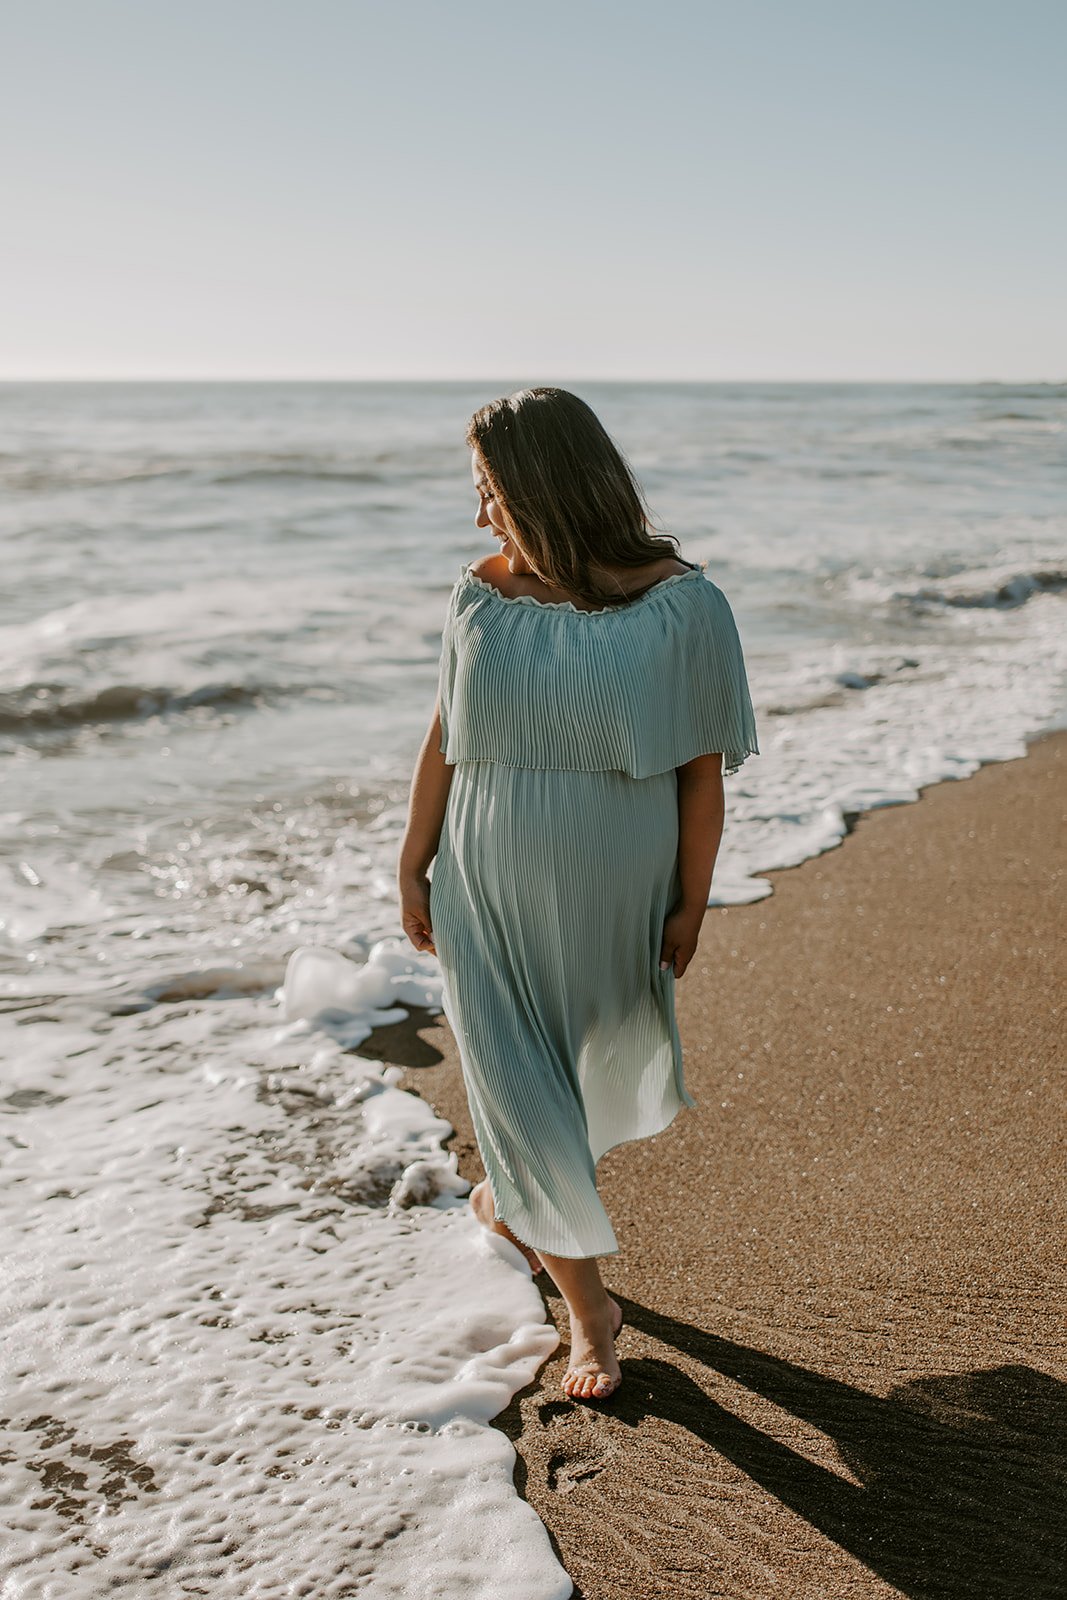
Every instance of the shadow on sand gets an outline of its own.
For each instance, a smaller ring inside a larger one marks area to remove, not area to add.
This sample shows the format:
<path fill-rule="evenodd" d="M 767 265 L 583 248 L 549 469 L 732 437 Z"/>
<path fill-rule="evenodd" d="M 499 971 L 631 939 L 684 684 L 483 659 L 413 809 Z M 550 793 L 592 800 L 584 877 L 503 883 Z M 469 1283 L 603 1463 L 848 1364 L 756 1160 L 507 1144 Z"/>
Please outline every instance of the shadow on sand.
<path fill-rule="evenodd" d="M 1067 1595 L 1067 1385 L 1029 1367 L 1015 1366 L 917 1380 L 898 1386 L 883 1398 L 659 1314 L 619 1296 L 630 1326 L 746 1387 L 829 1436 L 855 1483 L 807 1458 L 735 1416 L 669 1360 L 623 1360 L 624 1384 L 612 1406 L 612 1416 L 633 1427 L 650 1415 L 672 1422 L 701 1438 L 791 1509 L 886 1581 L 914 1600 L 978 1600 L 998 1596 L 1037 1600 Z"/>

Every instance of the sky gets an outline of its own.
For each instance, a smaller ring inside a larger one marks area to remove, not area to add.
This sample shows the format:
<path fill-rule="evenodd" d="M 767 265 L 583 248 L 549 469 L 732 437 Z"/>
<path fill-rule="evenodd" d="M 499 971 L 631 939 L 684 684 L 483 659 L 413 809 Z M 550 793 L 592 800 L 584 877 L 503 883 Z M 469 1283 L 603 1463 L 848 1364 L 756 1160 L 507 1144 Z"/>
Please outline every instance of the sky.
<path fill-rule="evenodd" d="M 1067 380 L 1067 5 L 1061 0 L 643 0 L 0 0 L 0 228 L 0 378 L 610 379 L 1026 382 Z"/>

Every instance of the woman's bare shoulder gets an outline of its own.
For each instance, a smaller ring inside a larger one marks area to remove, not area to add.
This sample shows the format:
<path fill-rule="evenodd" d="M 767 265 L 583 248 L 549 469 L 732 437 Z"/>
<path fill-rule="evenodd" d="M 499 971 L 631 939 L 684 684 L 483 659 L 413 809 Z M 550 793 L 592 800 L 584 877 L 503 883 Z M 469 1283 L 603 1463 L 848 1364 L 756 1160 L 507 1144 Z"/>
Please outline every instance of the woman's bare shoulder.
<path fill-rule="evenodd" d="M 513 574 L 505 556 L 494 553 L 482 557 L 471 564 L 470 569 L 475 576 L 492 585 L 509 598 L 525 595 L 541 598 L 548 597 L 551 592 L 531 576 Z M 672 557 L 667 557 L 639 568 L 627 569 L 626 576 L 631 580 L 624 586 L 639 591 L 671 576 L 679 575 L 692 569 L 694 563 Z"/>
<path fill-rule="evenodd" d="M 668 577 L 679 575 L 690 570 L 693 564 L 673 557 L 664 557 L 637 567 L 606 569 L 611 577 L 616 578 L 625 590 L 639 593 Z"/>
<path fill-rule="evenodd" d="M 690 570 L 697 564 L 680 559 L 671 557 L 665 558 L 661 565 L 663 570 L 658 573 L 655 578 L 649 581 L 656 581 L 660 578 L 677 575 Z"/>
<path fill-rule="evenodd" d="M 505 595 L 512 597 L 517 593 L 514 576 L 511 572 L 506 558 L 499 554 L 492 553 L 482 557 L 470 564 L 470 570 L 475 576 L 499 589 Z"/>

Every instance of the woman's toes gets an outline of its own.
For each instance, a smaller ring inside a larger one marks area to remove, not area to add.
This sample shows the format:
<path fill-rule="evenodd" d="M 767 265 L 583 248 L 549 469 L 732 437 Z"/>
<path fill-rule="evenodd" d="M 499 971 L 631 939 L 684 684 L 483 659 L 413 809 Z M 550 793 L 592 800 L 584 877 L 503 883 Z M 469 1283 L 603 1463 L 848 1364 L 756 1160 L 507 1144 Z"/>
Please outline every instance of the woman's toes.
<path fill-rule="evenodd" d="M 615 1392 L 621 1382 L 603 1371 L 591 1372 L 568 1367 L 561 1381 L 561 1387 L 566 1397 L 578 1399 L 606 1398 Z"/>

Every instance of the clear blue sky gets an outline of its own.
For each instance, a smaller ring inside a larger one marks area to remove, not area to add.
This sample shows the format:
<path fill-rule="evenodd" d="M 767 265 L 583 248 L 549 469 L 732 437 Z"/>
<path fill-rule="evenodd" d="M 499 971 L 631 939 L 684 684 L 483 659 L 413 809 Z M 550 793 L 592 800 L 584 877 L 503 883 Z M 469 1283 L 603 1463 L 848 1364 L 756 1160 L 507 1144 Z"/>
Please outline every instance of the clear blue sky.
<path fill-rule="evenodd" d="M 0 128 L 4 165 L 0 377 L 250 377 L 840 379 L 1067 379 L 1067 3 L 1035 0 L 642 0 L 43 0 L 0 0 Z"/>

